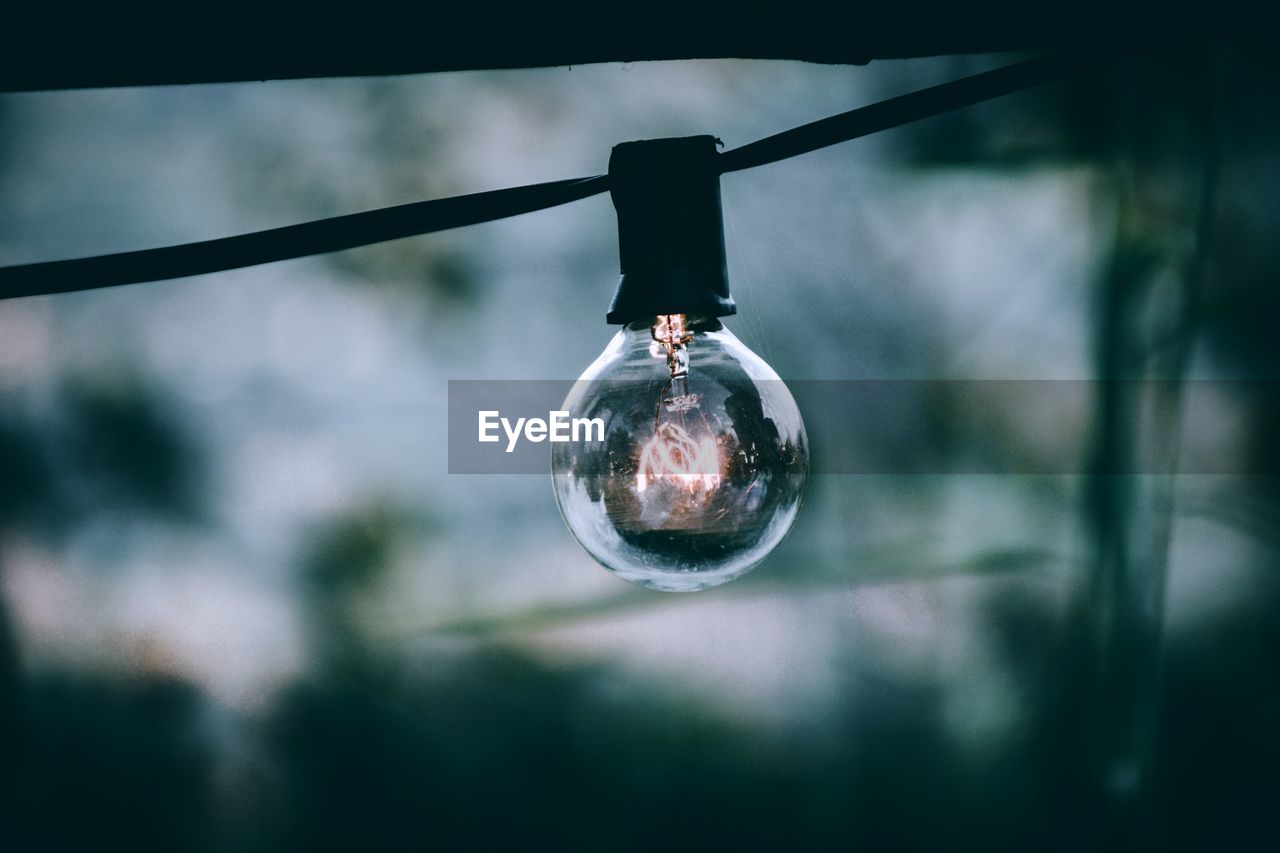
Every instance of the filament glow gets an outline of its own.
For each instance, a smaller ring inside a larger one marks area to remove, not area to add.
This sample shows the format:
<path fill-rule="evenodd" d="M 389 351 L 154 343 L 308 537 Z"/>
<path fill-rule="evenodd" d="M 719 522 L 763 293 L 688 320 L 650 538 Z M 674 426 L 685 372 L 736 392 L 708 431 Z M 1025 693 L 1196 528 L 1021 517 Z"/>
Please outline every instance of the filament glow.
<path fill-rule="evenodd" d="M 641 449 L 636 482 L 636 492 L 642 493 L 652 484 L 661 481 L 672 483 L 692 493 L 715 490 L 721 483 L 721 470 L 719 454 L 715 438 L 708 435 L 696 441 L 680 424 L 668 422 L 659 425 L 654 434 Z"/>
<path fill-rule="evenodd" d="M 574 386 L 561 408 L 577 418 L 607 415 L 604 442 L 551 445 L 553 487 L 564 519 L 576 538 L 595 559 L 623 579 L 648 588 L 675 592 L 700 590 L 726 582 L 755 566 L 776 546 L 796 515 L 808 471 L 807 441 L 798 407 L 777 375 L 714 317 L 656 315 L 628 323 Z"/>

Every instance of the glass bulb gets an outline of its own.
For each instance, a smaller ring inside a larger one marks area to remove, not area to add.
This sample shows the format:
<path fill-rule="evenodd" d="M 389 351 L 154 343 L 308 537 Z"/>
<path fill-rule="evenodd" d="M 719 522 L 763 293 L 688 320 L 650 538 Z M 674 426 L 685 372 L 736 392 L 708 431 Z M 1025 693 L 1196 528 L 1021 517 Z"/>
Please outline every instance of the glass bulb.
<path fill-rule="evenodd" d="M 552 475 L 557 503 L 572 534 L 596 560 L 626 581 L 662 591 L 695 591 L 728 582 L 758 564 L 786 534 L 797 514 L 808 472 L 808 448 L 802 418 L 792 396 L 775 372 L 717 320 L 672 314 L 627 324 L 576 382 L 561 408 L 576 417 L 604 419 L 604 441 L 552 444 Z"/>

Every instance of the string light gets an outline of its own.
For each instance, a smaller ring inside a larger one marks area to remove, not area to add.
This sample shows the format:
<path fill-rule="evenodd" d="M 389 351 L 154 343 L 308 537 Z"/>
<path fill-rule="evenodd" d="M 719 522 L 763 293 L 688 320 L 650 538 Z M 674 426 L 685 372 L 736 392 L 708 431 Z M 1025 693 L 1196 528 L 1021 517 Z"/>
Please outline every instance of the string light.
<path fill-rule="evenodd" d="M 609 176 L 594 176 L 426 201 L 202 242 L 100 256 L 0 267 L 0 299 L 63 293 L 206 274 L 347 249 L 504 218 L 557 206 L 610 190 Z M 720 174 L 764 165 L 1055 80 L 1103 61 L 1105 57 L 1049 55 L 966 77 L 819 120 L 720 154 L 716 159 Z"/>
<path fill-rule="evenodd" d="M 808 447 L 802 417 L 790 393 L 772 369 L 725 328 L 720 318 L 736 313 L 727 278 L 715 138 L 704 136 L 627 143 L 614 147 L 609 173 L 618 220 L 622 276 L 606 319 L 624 326 L 577 382 L 561 407 L 573 417 L 599 418 L 604 424 L 603 442 L 552 446 L 552 486 L 565 522 L 580 544 L 600 563 L 626 581 L 662 591 L 694 591 L 725 583 L 757 565 L 785 536 L 797 514 L 808 472 Z"/>
<path fill-rule="evenodd" d="M 623 327 L 575 385 L 562 407 L 574 417 L 604 420 L 603 442 L 552 444 L 554 494 L 568 527 L 592 557 L 627 581 L 664 591 L 694 591 L 727 582 L 758 564 L 785 536 L 797 515 L 808 473 L 808 444 L 800 411 L 776 372 L 728 331 L 720 319 L 737 311 L 727 281 L 719 188 L 720 174 L 763 165 L 1057 79 L 1085 63 L 1080 58 L 1046 56 L 958 80 L 816 121 L 720 154 L 713 136 L 625 143 L 614 148 L 608 174 L 419 203 L 194 244 L 104 256 L 0 268 L 0 299 L 89 289 L 209 273 L 348 248 L 512 216 L 559 205 L 609 190 L 618 212 L 622 274 L 607 320 Z"/>

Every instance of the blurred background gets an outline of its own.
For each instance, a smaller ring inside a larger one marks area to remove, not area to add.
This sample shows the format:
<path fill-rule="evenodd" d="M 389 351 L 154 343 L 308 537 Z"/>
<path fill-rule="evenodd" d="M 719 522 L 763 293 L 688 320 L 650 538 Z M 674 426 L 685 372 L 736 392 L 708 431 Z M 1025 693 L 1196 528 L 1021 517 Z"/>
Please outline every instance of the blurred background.
<path fill-rule="evenodd" d="M 1248 849 L 1275 835 L 1280 755 L 1280 490 L 1275 471 L 1280 401 L 1261 384 L 1214 383 L 1213 426 L 1237 473 L 1179 473 L 1182 379 L 1276 379 L 1280 306 L 1280 68 L 1274 53 L 1225 48 L 1144 60 L 722 179 L 730 273 L 740 313 L 726 324 L 787 379 L 1169 379 L 1153 386 L 1098 383 L 1082 417 L 940 399 L 929 416 L 966 427 L 954 454 L 1049 454 L 1064 441 L 1086 447 L 1079 474 L 815 475 L 792 535 L 746 579 L 700 594 L 672 597 L 629 587 L 593 563 L 563 527 L 545 477 L 447 475 L 445 417 L 448 379 L 573 379 L 614 333 L 603 321 L 617 275 L 616 225 L 607 195 L 510 220 L 321 257 L 165 283 L 0 303 L 0 848 L 25 849 L 304 850 L 542 844 L 598 849 L 737 844 L 763 848 Z M 411 76 L 0 95 L 0 265 L 193 241 L 428 198 L 602 172 L 617 141 L 712 132 L 730 147 L 835 112 L 1013 60 L 983 55 L 840 67 L 764 61 L 665 62 Z M 1141 457 L 1143 475 L 1115 475 Z"/>

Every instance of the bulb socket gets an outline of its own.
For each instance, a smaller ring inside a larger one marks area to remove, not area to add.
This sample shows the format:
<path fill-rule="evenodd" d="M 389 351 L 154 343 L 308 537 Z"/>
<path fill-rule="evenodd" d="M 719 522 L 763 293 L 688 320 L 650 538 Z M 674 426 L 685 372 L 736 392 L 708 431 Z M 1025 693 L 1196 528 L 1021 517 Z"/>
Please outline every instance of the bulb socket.
<path fill-rule="evenodd" d="M 626 142 L 613 147 L 609 165 L 611 192 L 618 219 L 621 277 L 606 319 L 609 324 L 622 324 L 663 314 L 683 314 L 716 317 L 734 314 L 737 308 L 729 292 L 720 194 L 717 141 L 712 135 Z"/>

